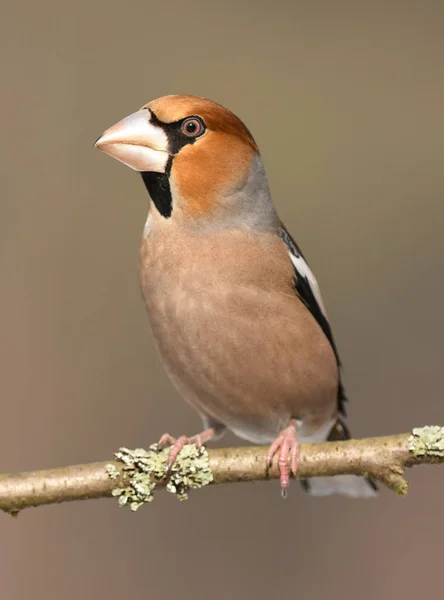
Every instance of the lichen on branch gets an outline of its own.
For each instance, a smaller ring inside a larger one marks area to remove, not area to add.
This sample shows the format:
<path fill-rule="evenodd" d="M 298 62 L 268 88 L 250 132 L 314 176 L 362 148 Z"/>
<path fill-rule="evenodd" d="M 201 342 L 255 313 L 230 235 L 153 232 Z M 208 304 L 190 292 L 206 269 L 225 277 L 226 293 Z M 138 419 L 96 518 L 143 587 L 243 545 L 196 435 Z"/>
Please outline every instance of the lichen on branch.
<path fill-rule="evenodd" d="M 408 446 L 409 450 L 415 457 L 426 456 L 444 458 L 444 428 L 439 426 L 426 426 L 421 428 L 414 428 L 408 440 Z"/>
<path fill-rule="evenodd" d="M 153 498 L 153 493 L 157 485 L 164 480 L 167 469 L 169 448 L 158 448 L 157 444 L 152 444 L 148 450 L 140 449 L 130 450 L 126 448 L 121 448 L 115 454 L 116 459 L 124 464 L 122 468 L 126 473 L 126 486 L 112 489 L 112 495 L 118 497 L 119 506 L 129 505 L 131 510 L 135 511 L 146 502 L 151 502 Z M 203 447 L 199 450 L 195 445 L 188 444 L 182 448 L 168 475 L 165 486 L 166 491 L 172 493 L 182 501 L 188 498 L 187 491 L 207 485 L 213 481 L 213 476 L 209 466 L 208 452 Z M 119 473 L 114 464 L 108 464 L 105 469 L 111 479 L 116 479 Z"/>

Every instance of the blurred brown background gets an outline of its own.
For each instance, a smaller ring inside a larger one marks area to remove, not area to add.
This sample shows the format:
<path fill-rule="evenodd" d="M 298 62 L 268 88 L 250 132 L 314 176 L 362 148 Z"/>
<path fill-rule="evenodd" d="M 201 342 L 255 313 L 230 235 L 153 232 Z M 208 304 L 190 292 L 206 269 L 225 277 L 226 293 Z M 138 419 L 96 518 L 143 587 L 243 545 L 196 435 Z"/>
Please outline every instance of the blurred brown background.
<path fill-rule="evenodd" d="M 137 283 L 138 246 L 147 208 L 147 196 L 139 176 L 91 148 L 101 131 L 152 98 L 169 93 L 193 93 L 211 97 L 236 112 L 252 130 L 263 152 L 277 209 L 308 256 L 321 283 L 346 370 L 350 423 L 355 436 L 401 433 L 415 425 L 443 422 L 443 195 L 444 7 L 441 1 L 366 2 L 178 1 L 53 1 L 4 3 L 0 15 L 2 143 L 0 147 L 1 375 L 0 471 L 27 470 L 109 458 L 120 445 L 149 445 L 166 429 L 174 434 L 195 432 L 200 422 L 173 390 L 154 352 Z M 309 498 L 294 483 L 288 501 L 281 500 L 277 483 L 205 489 L 183 504 L 163 493 L 135 516 L 108 500 L 63 505 L 26 511 L 16 520 L 0 514 L 0 596 L 2 600 L 104 598 L 227 598 L 413 598 L 442 596 L 443 470 L 433 467 L 410 471 L 411 491 L 405 500 L 383 490 L 375 502 Z"/>

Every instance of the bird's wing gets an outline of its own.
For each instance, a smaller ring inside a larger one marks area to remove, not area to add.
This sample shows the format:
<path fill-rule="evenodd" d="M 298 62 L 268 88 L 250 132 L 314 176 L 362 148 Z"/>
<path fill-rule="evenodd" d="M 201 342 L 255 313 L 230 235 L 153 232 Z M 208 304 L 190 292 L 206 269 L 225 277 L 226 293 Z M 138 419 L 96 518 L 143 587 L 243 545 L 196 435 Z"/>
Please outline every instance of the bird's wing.
<path fill-rule="evenodd" d="M 287 247 L 291 261 L 295 270 L 294 284 L 296 293 L 309 310 L 318 323 L 332 346 L 337 362 L 339 371 L 341 366 L 340 358 L 332 333 L 321 294 L 319 285 L 314 275 L 300 249 L 292 237 L 282 225 L 278 230 L 278 234 Z M 341 378 L 339 378 L 338 393 L 338 408 L 340 413 L 344 415 L 346 414 L 344 405 L 346 401 L 345 393 Z"/>

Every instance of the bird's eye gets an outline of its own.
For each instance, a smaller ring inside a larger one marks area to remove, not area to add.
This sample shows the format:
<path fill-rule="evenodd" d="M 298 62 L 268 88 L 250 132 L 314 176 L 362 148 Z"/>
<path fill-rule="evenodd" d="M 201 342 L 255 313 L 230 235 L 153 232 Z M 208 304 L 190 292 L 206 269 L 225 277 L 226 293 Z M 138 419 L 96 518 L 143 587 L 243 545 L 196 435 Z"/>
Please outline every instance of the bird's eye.
<path fill-rule="evenodd" d="M 181 129 L 184 134 L 189 137 L 197 137 L 202 134 L 206 130 L 201 120 L 197 118 L 193 117 L 191 118 L 186 118 L 182 124 Z"/>

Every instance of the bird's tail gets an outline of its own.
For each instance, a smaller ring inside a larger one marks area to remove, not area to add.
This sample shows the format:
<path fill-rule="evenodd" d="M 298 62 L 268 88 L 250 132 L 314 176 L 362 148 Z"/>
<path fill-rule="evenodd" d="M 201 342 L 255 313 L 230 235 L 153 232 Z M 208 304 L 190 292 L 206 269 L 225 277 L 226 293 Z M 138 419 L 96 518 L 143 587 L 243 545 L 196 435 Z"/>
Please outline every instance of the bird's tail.
<path fill-rule="evenodd" d="M 302 487 L 311 495 L 318 496 L 323 496 L 335 494 L 339 494 L 355 498 L 365 498 L 374 497 L 377 492 L 377 485 L 370 479 L 362 476 L 350 475 L 336 475 L 329 477 L 317 477 L 301 480 Z M 350 434 L 344 423 L 339 418 L 329 433 L 328 441 L 337 441 L 350 439 Z"/>

